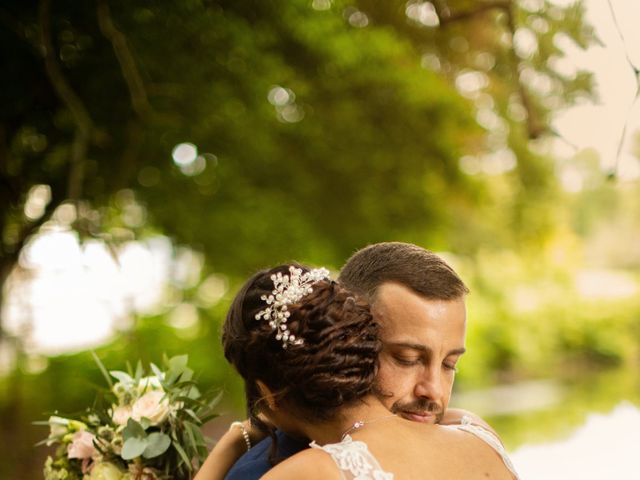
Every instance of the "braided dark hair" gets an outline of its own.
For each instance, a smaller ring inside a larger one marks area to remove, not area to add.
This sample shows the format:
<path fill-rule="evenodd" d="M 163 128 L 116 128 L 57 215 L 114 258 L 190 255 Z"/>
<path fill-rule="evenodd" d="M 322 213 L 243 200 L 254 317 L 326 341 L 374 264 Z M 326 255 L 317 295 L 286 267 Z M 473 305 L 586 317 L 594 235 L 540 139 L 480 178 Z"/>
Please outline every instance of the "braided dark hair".
<path fill-rule="evenodd" d="M 267 306 L 261 296 L 271 294 L 274 286 L 270 276 L 279 272 L 286 276 L 290 265 L 283 265 L 256 274 L 248 280 L 235 297 L 224 323 L 222 339 L 225 356 L 244 379 L 248 414 L 254 424 L 272 434 L 256 415 L 261 409 L 262 395 L 257 385 L 258 380 L 264 382 L 280 401 L 284 402 L 292 411 L 310 421 L 323 421 L 333 419 L 340 407 L 354 403 L 373 391 L 381 343 L 378 337 L 378 324 L 374 321 L 367 304 L 358 299 L 349 291 L 332 280 L 323 280 L 313 284 L 313 292 L 305 296 L 299 303 L 289 306 L 290 316 L 287 323 L 289 330 L 305 342 L 301 345 L 292 345 L 284 348 L 267 321 L 255 319 L 256 314 Z M 309 269 L 295 265 L 305 271 Z"/>

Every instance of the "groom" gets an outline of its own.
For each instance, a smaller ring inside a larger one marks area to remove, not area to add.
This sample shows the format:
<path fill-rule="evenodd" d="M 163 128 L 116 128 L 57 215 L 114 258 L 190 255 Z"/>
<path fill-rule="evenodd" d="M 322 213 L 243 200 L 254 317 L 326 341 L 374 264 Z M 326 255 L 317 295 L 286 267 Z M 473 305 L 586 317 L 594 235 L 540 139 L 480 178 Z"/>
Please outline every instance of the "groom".
<path fill-rule="evenodd" d="M 372 312 L 380 324 L 383 349 L 380 355 L 379 375 L 380 399 L 389 410 L 411 421 L 433 424 L 459 423 L 464 412 L 460 410 L 447 410 L 458 361 L 465 351 L 465 337 L 466 315 L 464 299 L 468 289 L 450 266 L 442 259 L 433 253 L 415 245 L 397 242 L 386 242 L 368 246 L 355 253 L 347 262 L 341 271 L 338 281 L 367 300 L 372 307 Z M 271 468 L 268 457 L 271 441 L 268 437 L 256 445 L 237 461 L 226 476 L 226 480 L 241 480 L 258 479 Z M 278 431 L 278 452 L 280 456 L 288 457 L 307 447 L 307 442 L 295 439 Z M 473 421 L 486 425 L 476 416 Z"/>

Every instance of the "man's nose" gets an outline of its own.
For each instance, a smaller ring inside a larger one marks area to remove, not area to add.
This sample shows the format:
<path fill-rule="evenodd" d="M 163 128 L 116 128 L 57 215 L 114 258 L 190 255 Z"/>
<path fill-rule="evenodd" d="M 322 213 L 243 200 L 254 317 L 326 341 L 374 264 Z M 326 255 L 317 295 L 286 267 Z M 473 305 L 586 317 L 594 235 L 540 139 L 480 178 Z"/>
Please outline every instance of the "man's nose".
<path fill-rule="evenodd" d="M 433 367 L 431 368 L 425 369 L 424 373 L 421 375 L 415 387 L 415 395 L 418 397 L 425 398 L 434 401 L 441 402 L 443 391 L 440 373 L 438 369 Z"/>

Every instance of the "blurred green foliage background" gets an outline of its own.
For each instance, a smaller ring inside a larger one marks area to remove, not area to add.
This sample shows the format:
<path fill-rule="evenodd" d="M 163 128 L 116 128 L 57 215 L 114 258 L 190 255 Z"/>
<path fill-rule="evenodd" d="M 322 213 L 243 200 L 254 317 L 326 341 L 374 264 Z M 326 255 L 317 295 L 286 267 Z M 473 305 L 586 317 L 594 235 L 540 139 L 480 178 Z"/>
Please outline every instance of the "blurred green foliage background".
<path fill-rule="evenodd" d="M 400 1 L 334 0 L 248 1 L 166 0 L 26 1 L 6 0 L 0 8 L 0 46 L 5 73 L 0 80 L 0 301 L 8 306 L 33 275 L 23 255 L 35 237 L 53 228 L 75 231 L 80 241 L 105 243 L 116 257 L 125 245 L 163 235 L 171 240 L 175 253 L 189 251 L 201 261 L 192 282 L 167 282 L 164 305 L 154 314 L 129 311 L 132 320 L 96 351 L 107 366 L 119 370 L 126 360 L 158 361 L 162 354 L 187 354 L 203 385 L 224 388 L 227 411 L 242 411 L 242 388 L 220 353 L 219 329 L 228 304 L 240 282 L 255 269 L 291 259 L 337 269 L 355 249 L 376 241 L 403 240 L 443 253 L 471 286 L 468 347 L 455 389 L 461 393 L 493 385 L 545 379 L 576 389 L 535 416 L 498 414 L 492 417 L 510 447 L 562 426 L 559 417 L 578 423 L 582 411 L 611 407 L 622 397 L 638 402 L 640 343 L 639 273 L 640 192 L 637 182 L 621 183 L 601 172 L 597 153 L 581 150 L 569 159 L 555 159 L 552 146 L 558 135 L 551 126 L 553 112 L 595 97 L 590 73 L 565 75 L 553 67 L 564 54 L 556 41 L 560 34 L 584 49 L 598 40 L 584 18 L 583 2 L 562 7 L 548 1 Z M 67 414 L 87 407 L 101 376 L 87 351 L 45 356 L 29 345 L 29 325 L 7 329 L 5 307 L 0 322 L 0 444 L 13 446 L 0 452 L 0 478 L 38 478 L 44 450 L 32 446 L 48 433 L 29 424 L 56 410 Z M 198 321 L 184 328 L 167 319 L 186 304 L 196 309 Z M 203 285 L 213 278 L 224 283 L 224 295 L 212 302 L 202 302 Z M 579 174 L 581 189 L 566 191 L 559 180 L 567 170 Z M 636 287 L 636 294 L 624 295 L 611 279 Z M 76 302 L 78 292 L 68 291 L 68 303 Z"/>

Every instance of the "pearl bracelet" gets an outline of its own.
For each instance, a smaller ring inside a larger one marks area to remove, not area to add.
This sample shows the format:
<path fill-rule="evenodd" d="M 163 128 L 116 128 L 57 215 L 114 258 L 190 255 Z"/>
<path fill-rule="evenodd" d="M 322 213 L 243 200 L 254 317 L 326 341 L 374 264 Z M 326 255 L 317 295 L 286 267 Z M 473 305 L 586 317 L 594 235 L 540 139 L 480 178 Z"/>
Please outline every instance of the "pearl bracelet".
<path fill-rule="evenodd" d="M 251 448 L 251 443 L 250 439 L 249 434 L 243 422 L 237 421 L 235 421 L 231 423 L 230 428 L 236 427 L 240 427 L 248 452 Z"/>

